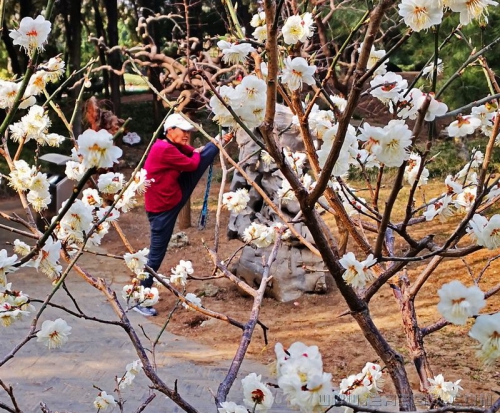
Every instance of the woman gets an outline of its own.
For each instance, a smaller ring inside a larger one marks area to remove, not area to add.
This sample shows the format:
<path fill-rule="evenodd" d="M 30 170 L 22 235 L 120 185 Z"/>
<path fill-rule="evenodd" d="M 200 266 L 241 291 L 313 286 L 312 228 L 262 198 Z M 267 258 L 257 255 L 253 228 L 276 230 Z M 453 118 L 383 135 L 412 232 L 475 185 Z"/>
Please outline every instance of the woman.
<path fill-rule="evenodd" d="M 166 254 L 167 247 L 172 235 L 177 217 L 182 208 L 188 200 L 205 171 L 218 153 L 218 148 L 213 143 L 209 143 L 205 146 L 195 149 L 188 144 L 193 126 L 179 114 L 172 114 L 166 120 L 164 126 L 165 136 L 154 143 L 144 165 L 147 172 L 147 179 L 153 180 L 145 195 L 145 207 L 151 230 L 150 250 L 147 265 L 157 272 Z M 145 316 L 152 316 L 157 315 L 156 309 L 150 307 L 137 306 L 133 309 Z M 146 288 L 152 287 L 154 279 L 151 275 L 140 283 Z M 227 134 L 222 137 L 225 144 L 232 139 L 232 134 Z"/>

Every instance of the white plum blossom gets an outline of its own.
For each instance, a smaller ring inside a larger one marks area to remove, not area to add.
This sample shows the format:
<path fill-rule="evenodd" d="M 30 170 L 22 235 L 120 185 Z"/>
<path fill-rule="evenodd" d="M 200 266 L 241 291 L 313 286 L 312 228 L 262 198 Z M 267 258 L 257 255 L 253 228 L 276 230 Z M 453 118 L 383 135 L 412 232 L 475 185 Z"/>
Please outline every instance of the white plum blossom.
<path fill-rule="evenodd" d="M 45 274 L 54 282 L 58 279 L 60 275 L 62 270 L 62 266 L 58 264 L 60 258 L 61 246 L 61 241 L 55 241 L 51 238 L 48 238 L 41 250 L 37 258 L 33 260 L 33 265 L 36 269 L 41 271 Z"/>
<path fill-rule="evenodd" d="M 274 402 L 274 396 L 266 385 L 261 382 L 261 375 L 257 375 L 256 373 L 251 373 L 241 380 L 243 389 L 243 395 L 244 397 L 243 401 L 246 406 L 256 412 L 266 412 L 271 408 Z"/>
<path fill-rule="evenodd" d="M 313 35 L 314 30 L 313 25 L 314 21 L 311 13 L 306 13 L 302 16 L 296 15 L 288 17 L 283 26 L 282 31 L 284 42 L 289 45 L 293 45 L 299 42 L 304 42 Z"/>
<path fill-rule="evenodd" d="M 491 0 L 448 0 L 447 5 L 452 11 L 460 13 L 460 24 L 465 25 L 469 24 L 473 20 L 478 20 L 483 23 L 488 23 L 487 15 L 488 11 L 487 10 L 488 6 L 497 6 L 498 2 Z"/>
<path fill-rule="evenodd" d="M 422 74 L 423 76 L 429 78 L 427 79 L 432 79 L 434 71 L 434 60 L 431 60 L 433 61 L 422 70 Z M 437 76 L 440 76 L 443 72 L 443 63 L 442 59 L 438 58 L 437 71 Z"/>
<path fill-rule="evenodd" d="M 476 129 L 478 129 L 481 125 L 481 120 L 473 116 L 463 116 L 459 115 L 456 120 L 449 125 L 447 129 L 448 136 L 453 137 L 461 137 L 469 135 L 474 133 Z"/>
<path fill-rule="evenodd" d="M 473 206 L 476 200 L 477 192 L 477 186 L 467 187 L 459 194 L 454 202 L 455 206 L 456 206 L 458 211 L 464 213 L 469 211 Z"/>
<path fill-rule="evenodd" d="M 267 27 L 265 26 L 259 26 L 254 30 L 252 34 L 254 38 L 258 41 L 262 43 L 266 41 L 267 37 Z"/>
<path fill-rule="evenodd" d="M 289 89 L 293 91 L 301 88 L 303 83 L 310 85 L 315 84 L 314 74 L 316 70 L 316 65 L 309 66 L 308 62 L 304 58 L 300 57 L 296 57 L 292 59 L 288 56 L 285 60 L 285 68 L 283 69 L 282 82 L 287 85 Z"/>
<path fill-rule="evenodd" d="M 198 307 L 202 307 L 202 303 L 200 298 L 195 294 L 191 293 L 187 293 L 185 297 L 187 301 Z M 182 303 L 182 305 L 185 309 L 193 311 L 197 311 L 185 303 Z"/>
<path fill-rule="evenodd" d="M 491 250 L 496 249 L 500 247 L 500 215 L 496 214 L 491 217 L 490 220 L 476 213 L 469 222 L 470 229 L 467 231 L 474 235 L 477 241 L 477 245 L 486 247 Z"/>
<path fill-rule="evenodd" d="M 264 26 L 266 22 L 265 19 L 266 18 L 264 10 L 253 15 L 251 21 L 250 20 L 250 25 L 255 28 L 259 27 L 260 26 Z"/>
<path fill-rule="evenodd" d="M 423 94 L 420 100 L 419 108 L 428 96 L 430 96 L 431 100 L 425 116 L 424 120 L 428 122 L 434 121 L 436 117 L 443 116 L 448 110 L 448 106 L 444 103 L 436 100 L 433 93 Z"/>
<path fill-rule="evenodd" d="M 414 184 L 417 178 L 418 172 L 420 168 L 421 164 L 421 156 L 415 153 L 411 153 L 409 158 L 405 170 L 404 176 L 410 185 Z M 419 187 L 427 184 L 429 175 L 429 170 L 425 167 L 424 167 L 420 176 L 418 184 Z"/>
<path fill-rule="evenodd" d="M 348 252 L 338 261 L 346 270 L 343 275 L 343 279 L 354 288 L 361 288 L 365 287 L 367 283 L 375 279 L 376 277 L 373 271 L 369 268 L 378 262 L 371 253 L 364 261 L 358 261 L 352 252 Z"/>
<path fill-rule="evenodd" d="M 483 293 L 478 286 L 465 287 L 459 280 L 455 280 L 444 285 L 437 291 L 440 298 L 438 306 L 438 310 L 443 317 L 448 321 L 457 325 L 465 325 L 469 318 L 478 314 L 481 309 L 486 305 Z"/>
<path fill-rule="evenodd" d="M 13 40 L 13 45 L 18 45 L 25 49 L 26 53 L 31 56 L 36 49 L 43 50 L 43 46 L 46 42 L 51 29 L 51 22 L 47 20 L 42 16 L 38 15 L 35 20 L 30 17 L 24 17 L 21 21 L 18 29 L 11 30 L 9 35 Z"/>
<path fill-rule="evenodd" d="M 187 282 L 187 276 L 193 274 L 194 270 L 191 261 L 180 260 L 179 264 L 176 265 L 176 267 L 171 269 L 170 282 L 175 285 L 185 286 Z"/>
<path fill-rule="evenodd" d="M 107 130 L 102 129 L 97 132 L 91 129 L 88 129 L 79 136 L 77 141 L 78 147 L 78 154 L 82 156 L 82 163 L 86 168 L 90 168 L 94 167 L 99 168 L 109 168 L 113 166 L 113 164 L 118 162 L 118 158 L 122 155 L 122 150 L 113 144 L 113 136 Z"/>
<path fill-rule="evenodd" d="M 454 194 L 459 194 L 463 192 L 463 185 L 455 179 L 454 179 L 452 175 L 448 175 L 446 179 L 445 180 L 445 184 L 447 188 L 447 193 L 451 195 Z"/>
<path fill-rule="evenodd" d="M 21 82 L 16 82 L 1 80 L 0 78 L 0 108 L 3 109 L 8 108 L 12 108 L 19 90 L 20 88 Z M 36 102 L 36 98 L 30 95 L 30 91 L 27 87 L 20 102 L 19 109 L 25 109 L 35 104 Z"/>
<path fill-rule="evenodd" d="M 99 194 L 99 193 L 96 189 L 90 188 L 88 188 L 82 191 L 82 201 L 88 206 L 92 208 L 97 208 L 101 206 L 102 204 L 102 199 Z"/>
<path fill-rule="evenodd" d="M 219 41 L 217 44 L 222 51 L 223 56 L 222 58 L 225 63 L 232 65 L 241 63 L 245 63 L 246 58 L 248 54 L 253 52 L 256 50 L 248 43 L 232 44 L 228 42 L 224 41 Z"/>
<path fill-rule="evenodd" d="M 372 147 L 371 151 L 380 162 L 390 167 L 398 167 L 402 165 L 405 160 L 409 159 L 410 155 L 408 149 L 412 143 L 412 132 L 403 120 L 391 120 L 388 125 L 384 129 L 384 133 L 381 137 L 379 144 Z"/>
<path fill-rule="evenodd" d="M 439 1 L 433 0 L 402 0 L 398 7 L 399 7 L 399 15 L 403 17 L 405 24 L 411 28 L 414 31 L 418 32 L 430 28 L 431 26 L 440 24 L 443 17 L 443 8 Z"/>
<path fill-rule="evenodd" d="M 37 342 L 40 342 L 44 344 L 50 349 L 57 348 L 63 345 L 68 341 L 68 337 L 71 333 L 71 327 L 67 324 L 65 320 L 59 318 L 54 321 L 46 320 L 43 322 L 41 330 L 37 334 Z"/>
<path fill-rule="evenodd" d="M 102 220 L 106 215 L 105 221 L 108 222 L 116 221 L 120 216 L 120 211 L 114 208 L 111 211 L 111 206 L 108 206 L 103 208 L 99 208 L 97 212 L 96 213 L 97 219 Z"/>
<path fill-rule="evenodd" d="M 454 214 L 452 199 L 451 195 L 447 194 L 439 198 L 435 198 L 431 200 L 426 210 L 423 214 L 427 221 L 432 221 L 437 215 L 440 221 L 444 222 Z"/>
<path fill-rule="evenodd" d="M 341 112 L 343 112 L 345 109 L 347 105 L 347 100 L 342 97 L 343 96 L 337 95 L 330 95 L 329 97 L 332 102 L 337 109 Z"/>
<path fill-rule="evenodd" d="M 136 274 L 143 272 L 146 264 L 147 264 L 147 257 L 150 251 L 147 247 L 143 249 L 138 251 L 134 253 L 126 253 L 123 257 L 128 268 Z"/>
<path fill-rule="evenodd" d="M 85 165 L 79 162 L 70 160 L 66 164 L 65 173 L 68 178 L 68 179 L 72 180 L 79 181 L 83 178 L 84 175 L 86 170 Z"/>
<path fill-rule="evenodd" d="M 98 189 L 102 192 L 108 194 L 114 194 L 118 192 L 123 188 L 123 184 L 124 180 L 123 174 L 119 173 L 109 172 L 99 176 L 97 183 Z"/>
<path fill-rule="evenodd" d="M 221 413 L 248 413 L 248 411 L 246 407 L 237 404 L 233 402 L 222 402 L 220 408 L 218 408 L 218 412 Z"/>
<path fill-rule="evenodd" d="M 140 292 L 139 299 L 139 303 L 141 306 L 148 307 L 154 306 L 159 300 L 159 292 L 157 288 L 156 287 L 153 287 L 149 288 L 142 288 Z"/>
<path fill-rule="evenodd" d="M 469 333 L 469 336 L 480 342 L 480 348 L 477 353 L 478 357 L 487 365 L 493 364 L 500 356 L 500 313 L 496 313 L 491 315 L 480 315 L 476 320 Z"/>
<path fill-rule="evenodd" d="M 4 287 L 7 283 L 6 274 L 16 271 L 18 267 L 12 266 L 17 262 L 18 256 L 15 254 L 9 257 L 6 249 L 2 249 L 0 252 L 0 287 Z"/>
<path fill-rule="evenodd" d="M 61 56 L 57 56 L 55 57 L 51 57 L 47 63 L 39 65 L 39 69 L 44 69 L 46 78 L 50 82 L 55 82 L 64 74 L 65 68 L 65 63 Z"/>
<path fill-rule="evenodd" d="M 440 374 L 432 379 L 430 377 L 428 380 L 431 385 L 428 390 L 431 395 L 442 400 L 443 402 L 452 404 L 459 392 L 459 391 L 464 389 L 458 384 L 462 381 L 458 380 L 454 382 L 446 382 L 442 374 Z"/>
<path fill-rule="evenodd" d="M 93 403 L 95 408 L 99 410 L 105 410 L 110 406 L 116 406 L 117 403 L 112 395 L 108 395 L 105 391 L 101 391 L 96 398 Z"/>
<path fill-rule="evenodd" d="M 261 248 L 267 247 L 275 242 L 276 237 L 276 233 L 274 229 L 258 223 L 254 222 L 244 230 L 243 240 L 248 243 L 253 243 L 256 247 Z"/>
<path fill-rule="evenodd" d="M 382 49 L 377 51 L 373 45 L 372 46 L 367 64 L 367 68 L 369 71 L 373 67 L 385 56 L 386 52 L 386 51 Z M 380 75 L 384 75 L 387 71 L 387 60 L 385 60 L 374 72 L 374 76 Z M 362 44 L 359 45 L 361 51 L 362 45 Z"/>
<path fill-rule="evenodd" d="M 239 213 L 245 209 L 250 199 L 247 188 L 240 188 L 233 192 L 224 193 L 222 202 L 225 207 L 230 211 L 235 213 Z"/>
<path fill-rule="evenodd" d="M 395 102 L 399 99 L 399 94 L 402 90 L 407 88 L 408 84 L 407 80 L 402 78 L 402 76 L 397 74 L 393 72 L 388 72 L 383 75 L 374 76 L 376 77 L 370 81 L 370 85 L 372 89 L 370 93 L 372 96 L 377 98 L 386 105 L 390 102 Z"/>

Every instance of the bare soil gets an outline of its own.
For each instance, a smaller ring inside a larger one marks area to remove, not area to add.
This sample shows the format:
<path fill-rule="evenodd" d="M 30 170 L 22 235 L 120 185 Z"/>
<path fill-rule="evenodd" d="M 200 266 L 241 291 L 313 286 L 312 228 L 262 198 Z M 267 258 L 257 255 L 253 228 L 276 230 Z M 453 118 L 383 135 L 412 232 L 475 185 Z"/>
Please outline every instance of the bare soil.
<path fill-rule="evenodd" d="M 332 286 L 326 295 L 306 295 L 294 302 L 281 303 L 269 298 L 264 299 L 259 318 L 269 328 L 266 346 L 262 329 L 257 326 L 247 356 L 270 366 L 274 360 L 274 346 L 278 341 L 287 346 L 296 341 L 318 346 L 323 356 L 325 372 L 332 372 L 335 384 L 348 375 L 359 372 L 367 361 L 379 362 L 377 355 L 364 338 L 357 325 L 349 315 L 340 316 L 348 309 L 337 289 Z M 425 346 L 435 375 L 443 373 L 446 380 L 462 380 L 461 384 L 466 394 L 482 394 L 486 392 L 492 397 L 491 390 L 500 390 L 500 362 L 485 370 L 475 356 L 475 341 L 468 335 L 472 322 L 465 326 L 448 326 L 426 338 Z M 191 245 L 168 252 L 160 271 L 165 274 L 182 259 L 192 260 L 196 278 L 212 276 L 213 264 L 204 246 L 214 247 L 215 208 L 219 185 L 214 182 L 211 192 L 211 207 L 207 229 L 198 231 L 197 223 L 205 186 L 203 181 L 198 186 L 192 198 L 192 227 L 186 230 Z M 222 358 L 233 358 L 241 337 L 241 331 L 225 322 L 208 318 L 197 313 L 180 308 L 174 314 L 167 328 L 172 333 L 187 337 L 216 349 Z M 467 285 L 472 284 L 470 271 L 476 277 L 488 260 L 496 254 L 491 251 L 482 251 L 467 259 L 447 259 L 429 279 L 416 298 L 419 326 L 427 326 L 440 318 L 436 308 L 438 301 L 437 290 L 445 283 L 457 278 Z M 203 281 L 193 280 L 189 282 L 186 291 L 199 294 L 205 307 L 244 323 L 248 320 L 252 305 L 251 298 L 243 296 L 234 284 L 225 279 Z M 398 305 L 390 285 L 385 285 L 371 302 L 370 307 L 375 323 L 390 344 L 406 358 L 408 372 L 414 389 L 419 390 L 418 378 L 409 358 Z M 134 247 L 138 249 L 149 246 L 149 228 L 142 205 L 120 219 L 120 224 Z M 227 240 L 225 232 L 229 213 L 223 210 L 221 222 L 220 254 L 226 258 L 242 244 L 237 240 Z M 156 307 L 160 314 L 153 321 L 163 325 L 176 302 L 176 298 L 162 289 L 160 302 Z M 492 263 L 482 279 L 480 286 L 484 292 L 500 282 L 500 260 Z M 437 220 L 431 228 L 439 242 L 451 229 L 451 223 L 440 224 Z M 117 235 L 113 233 L 104 246 L 111 252 L 122 253 L 123 247 Z M 488 300 L 488 305 L 482 312 L 496 312 L 500 307 L 500 299 L 497 295 Z M 408 268 L 409 277 L 412 282 L 425 265 L 412 264 Z M 442 190 L 442 184 L 429 187 L 427 197 Z"/>

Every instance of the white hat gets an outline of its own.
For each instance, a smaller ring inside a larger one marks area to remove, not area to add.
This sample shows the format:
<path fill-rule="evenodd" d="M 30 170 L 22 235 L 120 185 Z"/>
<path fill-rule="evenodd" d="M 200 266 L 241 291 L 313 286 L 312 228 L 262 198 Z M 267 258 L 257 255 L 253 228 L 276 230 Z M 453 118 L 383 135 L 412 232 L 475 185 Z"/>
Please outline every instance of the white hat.
<path fill-rule="evenodd" d="M 192 125 L 185 119 L 180 115 L 178 113 L 174 113 L 168 117 L 163 126 L 163 127 L 166 133 L 169 129 L 176 128 L 178 128 L 186 131 L 193 130 L 194 126 Z"/>
<path fill-rule="evenodd" d="M 185 131 L 190 131 L 194 129 L 194 127 L 178 113 L 174 113 L 174 114 L 169 115 L 164 124 L 164 131 L 167 132 L 169 128 L 170 129 L 174 127 L 176 127 Z"/>

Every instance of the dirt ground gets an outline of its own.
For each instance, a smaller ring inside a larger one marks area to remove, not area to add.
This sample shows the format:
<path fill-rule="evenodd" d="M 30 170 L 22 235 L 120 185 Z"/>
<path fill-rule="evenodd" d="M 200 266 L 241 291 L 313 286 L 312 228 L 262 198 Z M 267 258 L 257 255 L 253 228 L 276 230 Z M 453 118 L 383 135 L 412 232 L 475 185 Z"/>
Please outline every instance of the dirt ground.
<path fill-rule="evenodd" d="M 270 329 L 267 334 L 269 343 L 265 346 L 263 332 L 257 327 L 247 356 L 271 366 L 274 360 L 274 344 L 280 341 L 285 347 L 296 341 L 318 346 L 323 356 L 325 372 L 332 372 L 335 386 L 347 375 L 359 372 L 367 361 L 378 362 L 377 356 L 366 341 L 351 316 L 339 316 L 347 309 L 340 295 L 333 286 L 328 293 L 323 295 L 306 295 L 294 302 L 281 303 L 269 298 L 264 299 L 259 319 Z M 475 356 L 475 341 L 467 335 L 472 323 L 465 326 L 449 326 L 426 338 L 426 349 L 435 375 L 443 373 L 446 380 L 460 380 L 465 394 L 494 396 L 491 390 L 500 390 L 500 363 L 485 370 Z M 188 246 L 168 252 L 159 273 L 166 274 L 182 259 L 192 260 L 196 278 L 210 277 L 213 265 L 202 243 L 213 248 L 214 241 L 215 207 L 219 185 L 214 182 L 211 192 L 211 207 L 207 229 L 200 231 L 196 228 L 205 185 L 201 182 L 192 197 L 192 222 L 194 226 L 186 230 L 190 242 Z M 222 357 L 232 358 L 240 340 L 241 333 L 239 329 L 221 321 L 210 319 L 197 313 L 180 308 L 174 314 L 167 327 L 170 332 L 187 337 L 217 349 Z M 419 294 L 416 301 L 420 327 L 431 324 L 440 318 L 436 306 L 438 302 L 437 290 L 445 283 L 455 279 L 462 280 L 467 286 L 472 284 L 470 271 L 476 276 L 489 258 L 494 256 L 494 252 L 484 251 L 466 259 L 467 267 L 462 260 L 447 260 L 430 278 Z M 253 300 L 241 295 L 237 288 L 227 279 L 205 281 L 193 280 L 188 283 L 186 292 L 193 292 L 201 296 L 203 305 L 210 310 L 225 314 L 243 323 L 248 320 Z M 391 345 L 407 359 L 407 370 L 414 388 L 418 390 L 418 378 L 408 356 L 398 305 L 389 286 L 385 285 L 371 302 L 370 309 L 376 324 Z M 134 247 L 139 249 L 149 246 L 149 228 L 142 205 L 120 218 L 120 224 Z M 165 290 L 160 289 L 161 299 L 158 305 L 159 315 L 154 321 L 163 325 L 177 300 Z M 242 244 L 237 240 L 227 240 L 225 232 L 229 213 L 223 210 L 220 250 L 222 256 L 227 257 Z M 489 267 L 479 287 L 485 291 L 499 283 L 500 262 L 496 261 Z M 124 252 L 117 234 L 113 233 L 103 246 L 113 253 Z M 500 299 L 498 295 L 488 300 L 488 305 L 482 312 L 496 312 L 500 307 Z M 451 226 L 437 222 L 433 227 L 438 241 Z M 409 267 L 409 275 L 411 280 L 424 266 L 413 264 Z"/>

